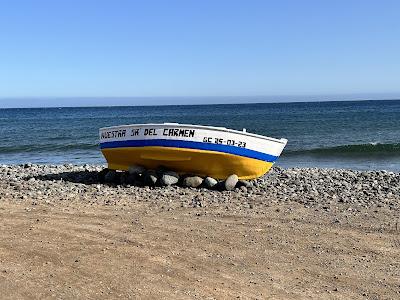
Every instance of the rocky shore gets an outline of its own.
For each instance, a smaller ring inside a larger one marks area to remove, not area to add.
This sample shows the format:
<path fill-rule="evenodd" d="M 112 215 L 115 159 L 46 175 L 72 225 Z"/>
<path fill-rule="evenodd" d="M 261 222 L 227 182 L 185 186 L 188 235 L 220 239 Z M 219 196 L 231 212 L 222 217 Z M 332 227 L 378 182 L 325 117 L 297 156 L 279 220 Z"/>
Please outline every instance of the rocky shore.
<path fill-rule="evenodd" d="M 386 171 L 358 171 L 334 169 L 299 168 L 287 169 L 275 167 L 264 177 L 249 181 L 239 180 L 234 175 L 224 181 L 218 181 L 212 178 L 202 178 L 197 176 L 181 177 L 172 171 L 161 171 L 129 170 L 132 172 L 118 172 L 107 170 L 104 166 L 94 165 L 77 166 L 73 165 L 43 165 L 25 164 L 16 166 L 0 165 L 0 198 L 11 198 L 17 200 L 28 199 L 34 201 L 59 201 L 66 200 L 118 202 L 122 199 L 144 201 L 166 201 L 181 205 L 198 206 L 210 204 L 221 204 L 234 202 L 239 207 L 249 207 L 254 203 L 283 203 L 296 202 L 308 207 L 318 207 L 328 210 L 333 207 L 343 209 L 357 210 L 361 208 L 380 207 L 386 207 L 392 210 L 398 210 L 400 206 L 400 174 Z"/>

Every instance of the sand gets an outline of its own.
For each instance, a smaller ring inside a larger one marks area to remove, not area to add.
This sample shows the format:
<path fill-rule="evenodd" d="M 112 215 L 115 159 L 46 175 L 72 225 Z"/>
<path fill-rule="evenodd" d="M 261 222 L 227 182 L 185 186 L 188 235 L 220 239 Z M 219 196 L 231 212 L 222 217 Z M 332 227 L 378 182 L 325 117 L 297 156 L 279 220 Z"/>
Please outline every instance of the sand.
<path fill-rule="evenodd" d="M 3 299 L 29 298 L 34 299 L 54 298 L 63 299 L 81 298 L 92 299 L 106 298 L 221 299 L 235 298 L 246 299 L 400 299 L 400 228 L 396 228 L 395 218 L 389 210 L 365 212 L 351 217 L 313 210 L 297 204 L 285 205 L 272 205 L 251 213 L 230 211 L 225 208 L 211 211 L 204 208 L 180 208 L 169 210 L 143 203 L 122 206 L 86 205 L 62 203 L 53 205 L 8 202 L 3 199 L 0 205 L 0 287 Z"/>
<path fill-rule="evenodd" d="M 156 188 L 92 185 L 61 181 L 34 181 L 21 173 L 21 169 L 2 167 L 5 171 L 0 180 L 0 288 L 2 299 L 239 299 L 400 299 L 400 222 L 397 195 L 391 195 L 390 200 L 358 199 L 326 202 L 322 197 L 305 201 L 306 197 L 293 195 L 288 199 L 280 201 L 269 198 L 257 188 L 252 192 L 223 192 L 174 187 Z"/>

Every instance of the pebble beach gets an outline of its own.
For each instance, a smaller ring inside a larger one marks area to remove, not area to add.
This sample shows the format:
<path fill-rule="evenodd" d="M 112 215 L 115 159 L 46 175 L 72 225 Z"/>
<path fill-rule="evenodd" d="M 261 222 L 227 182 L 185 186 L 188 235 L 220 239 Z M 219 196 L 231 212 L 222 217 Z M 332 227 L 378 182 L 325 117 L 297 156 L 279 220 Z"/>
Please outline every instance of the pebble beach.
<path fill-rule="evenodd" d="M 158 201 L 154 198 L 164 197 L 163 201 L 170 201 L 174 204 L 188 205 L 193 204 L 192 197 L 201 196 L 201 202 L 222 205 L 231 202 L 232 198 L 237 199 L 235 205 L 240 206 L 245 206 L 252 202 L 259 202 L 263 204 L 296 202 L 308 207 L 320 207 L 328 210 L 334 208 L 343 209 L 348 208 L 353 209 L 385 207 L 395 211 L 399 210 L 400 198 L 400 174 L 386 171 L 361 171 L 309 168 L 296 168 L 286 169 L 275 167 L 263 177 L 249 181 L 236 179 L 227 187 L 227 181 L 218 181 L 212 178 L 202 178 L 198 176 L 189 176 L 183 177 L 172 171 L 165 171 L 143 170 L 138 179 L 133 176 L 139 171 L 128 172 L 117 172 L 98 165 L 85 165 L 81 166 L 67 165 L 44 165 L 24 164 L 17 166 L 0 165 L 1 183 L 0 197 L 14 200 L 51 201 L 58 201 L 79 199 L 81 201 L 92 201 L 96 199 L 102 199 L 108 202 L 120 199 Z M 214 182 L 208 185 L 208 180 Z"/>
<path fill-rule="evenodd" d="M 111 171 L 100 165 L 22 165 L 0 165 L 0 210 L 2 238 L 0 245 L 0 287 L 8 298 L 78 297 L 137 298 L 146 297 L 192 299 L 246 298 L 261 299 L 327 298 L 344 299 L 395 299 L 400 297 L 400 210 L 400 174 L 386 171 L 357 171 L 338 169 L 294 168 L 284 169 L 276 166 L 265 176 L 256 180 L 242 181 L 233 176 L 224 181 L 179 175 L 169 170 L 117 172 Z"/>

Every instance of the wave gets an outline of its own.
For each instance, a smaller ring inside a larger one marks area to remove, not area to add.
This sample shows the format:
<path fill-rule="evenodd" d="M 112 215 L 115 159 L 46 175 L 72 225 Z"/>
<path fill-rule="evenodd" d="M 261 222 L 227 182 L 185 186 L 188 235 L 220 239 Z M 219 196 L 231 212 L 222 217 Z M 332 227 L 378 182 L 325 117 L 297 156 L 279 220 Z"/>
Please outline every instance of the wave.
<path fill-rule="evenodd" d="M 25 144 L 26 145 L 8 146 L 0 146 L 0 153 L 4 154 L 23 153 L 32 153 L 36 152 L 38 153 L 49 152 L 47 153 L 56 152 L 64 152 L 88 150 L 99 150 L 99 144 L 83 143 L 77 143 L 75 144 L 35 144 L 31 145 Z"/>
<path fill-rule="evenodd" d="M 284 152 L 284 154 L 291 155 L 307 155 L 330 156 L 378 156 L 382 155 L 389 156 L 400 156 L 400 143 L 387 144 L 375 143 L 370 143 L 368 144 L 356 144 L 344 145 L 329 147 L 315 148 L 311 149 L 289 150 Z"/>

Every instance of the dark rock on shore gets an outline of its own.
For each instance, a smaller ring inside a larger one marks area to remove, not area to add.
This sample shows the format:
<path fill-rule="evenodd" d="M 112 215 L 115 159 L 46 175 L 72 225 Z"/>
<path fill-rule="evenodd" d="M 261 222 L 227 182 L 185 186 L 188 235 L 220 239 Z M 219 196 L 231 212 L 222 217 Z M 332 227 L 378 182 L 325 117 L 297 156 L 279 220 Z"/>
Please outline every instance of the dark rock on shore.
<path fill-rule="evenodd" d="M 203 182 L 204 186 L 209 189 L 211 189 L 215 187 L 218 183 L 219 182 L 215 179 L 211 177 L 206 177 Z"/>
<path fill-rule="evenodd" d="M 244 180 L 239 180 L 237 184 L 235 185 L 240 188 L 241 187 L 243 186 L 247 188 L 251 188 L 253 186 L 252 183 L 248 182 L 250 181 Z"/>
<path fill-rule="evenodd" d="M 156 171 L 152 170 L 147 170 L 144 175 L 144 184 L 150 186 L 154 186 L 158 180 Z"/>
<path fill-rule="evenodd" d="M 141 166 L 136 166 L 136 165 L 134 166 L 130 166 L 128 170 L 128 173 L 132 175 L 141 175 L 145 173 L 146 171 L 146 169 L 145 168 Z"/>
<path fill-rule="evenodd" d="M 116 171 L 114 170 L 108 170 L 104 177 L 104 181 L 107 183 L 119 183 L 119 177 Z"/>

